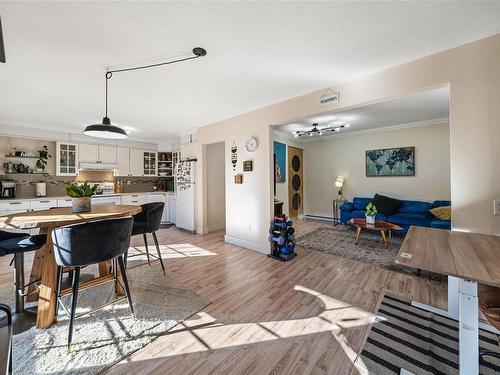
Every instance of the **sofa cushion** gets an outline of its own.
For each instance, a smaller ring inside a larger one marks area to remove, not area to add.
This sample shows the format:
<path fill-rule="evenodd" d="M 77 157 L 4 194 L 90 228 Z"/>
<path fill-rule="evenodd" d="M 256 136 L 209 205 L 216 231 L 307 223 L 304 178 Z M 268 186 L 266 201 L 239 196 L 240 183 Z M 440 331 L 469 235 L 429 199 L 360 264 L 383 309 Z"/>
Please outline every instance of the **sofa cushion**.
<path fill-rule="evenodd" d="M 451 201 L 447 200 L 437 200 L 432 203 L 432 207 L 430 208 L 434 208 L 446 206 L 451 206 Z"/>
<path fill-rule="evenodd" d="M 365 218 L 365 211 L 363 210 L 355 210 L 350 213 L 350 218 Z M 388 218 L 384 215 L 379 213 L 379 214 L 376 215 L 375 219 L 381 221 L 386 221 L 387 219 Z"/>
<path fill-rule="evenodd" d="M 417 201 L 407 201 L 405 200 L 400 208 L 398 212 L 400 213 L 411 214 L 423 214 L 427 215 L 428 211 L 431 207 L 431 203 L 427 202 Z"/>
<path fill-rule="evenodd" d="M 376 206 L 377 211 L 387 216 L 393 215 L 398 211 L 401 206 L 403 202 L 400 200 L 377 194 L 376 193 L 372 202 Z"/>
<path fill-rule="evenodd" d="M 398 213 L 388 217 L 387 220 L 388 222 L 399 225 L 414 225 L 419 226 L 430 227 L 432 219 L 429 215 L 423 214 L 416 214 Z"/>
<path fill-rule="evenodd" d="M 343 203 L 340 207 L 340 210 L 352 211 L 354 208 L 354 206 L 352 202 L 347 202 Z"/>
<path fill-rule="evenodd" d="M 451 220 L 442 220 L 435 218 L 434 217 L 431 221 L 431 227 L 435 228 L 444 229 L 451 229 Z"/>
<path fill-rule="evenodd" d="M 353 198 L 353 204 L 355 209 L 358 210 L 362 210 L 364 211 L 369 202 L 373 201 L 372 200 L 372 198 L 361 198 L 357 197 L 359 198 Z"/>

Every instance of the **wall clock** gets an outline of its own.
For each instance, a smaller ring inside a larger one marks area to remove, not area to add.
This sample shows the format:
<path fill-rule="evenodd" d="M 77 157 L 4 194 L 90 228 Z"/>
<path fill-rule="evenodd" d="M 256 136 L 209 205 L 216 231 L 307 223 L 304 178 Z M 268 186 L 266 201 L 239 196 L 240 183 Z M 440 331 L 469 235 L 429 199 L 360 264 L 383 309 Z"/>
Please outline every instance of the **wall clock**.
<path fill-rule="evenodd" d="M 256 137 L 250 137 L 246 142 L 245 147 L 246 145 L 246 150 L 249 152 L 253 152 L 257 150 L 258 146 L 258 141 Z"/>

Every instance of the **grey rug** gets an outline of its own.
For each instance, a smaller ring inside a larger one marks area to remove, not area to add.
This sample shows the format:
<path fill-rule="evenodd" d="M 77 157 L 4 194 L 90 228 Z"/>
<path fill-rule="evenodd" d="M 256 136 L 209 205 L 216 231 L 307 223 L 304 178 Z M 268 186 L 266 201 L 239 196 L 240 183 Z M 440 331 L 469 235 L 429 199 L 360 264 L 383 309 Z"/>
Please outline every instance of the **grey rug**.
<path fill-rule="evenodd" d="M 354 243 L 355 239 L 355 231 L 352 226 L 338 225 L 329 227 L 320 227 L 298 238 L 296 242 L 296 246 L 314 250 L 333 255 L 358 261 L 368 264 L 379 266 L 391 270 L 404 273 L 415 273 L 416 271 L 399 265 L 394 262 L 395 258 L 404 239 L 399 236 L 394 236 L 390 242 L 388 249 L 385 248 L 382 238 L 379 232 L 363 230 L 357 245 Z"/>
<path fill-rule="evenodd" d="M 76 320 L 73 338 L 73 352 L 68 354 L 66 348 L 68 328 L 68 319 L 60 308 L 58 322 L 48 329 L 38 329 L 34 328 L 14 336 L 13 343 L 14 374 L 96 374 L 111 366 L 154 340 L 161 335 L 209 304 L 207 300 L 164 275 L 162 271 L 146 265 L 128 269 L 128 276 L 132 291 L 136 320 L 130 315 L 126 300 Z M 107 283 L 100 286 L 83 290 L 79 293 L 77 314 L 89 310 L 115 298 L 113 283 Z M 85 268 L 81 273 L 96 273 L 96 269 Z M 64 304 L 69 308 L 71 297 L 67 296 Z"/>
<path fill-rule="evenodd" d="M 356 365 L 367 370 L 372 374 L 400 374 L 401 367 L 416 375 L 447 374 L 458 374 L 458 322 L 414 307 L 408 301 L 385 295 L 377 315 L 377 321 L 373 325 L 360 357 L 356 360 Z M 480 330 L 479 344 L 480 348 L 500 353 L 498 336 L 484 330 Z M 480 367 L 480 374 L 489 375 L 500 373 L 500 359 L 492 357 L 484 357 L 485 361 Z"/>

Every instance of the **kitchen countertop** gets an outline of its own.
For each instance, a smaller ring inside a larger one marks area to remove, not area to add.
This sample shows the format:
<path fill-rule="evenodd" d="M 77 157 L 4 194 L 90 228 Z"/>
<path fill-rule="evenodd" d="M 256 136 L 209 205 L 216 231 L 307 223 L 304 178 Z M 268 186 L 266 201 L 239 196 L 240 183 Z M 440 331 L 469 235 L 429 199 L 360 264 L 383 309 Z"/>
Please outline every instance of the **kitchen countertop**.
<path fill-rule="evenodd" d="M 4 199 L 0 198 L 0 203 L 4 202 L 9 203 L 7 202 L 26 201 L 34 201 L 54 199 L 71 199 L 66 195 L 64 196 L 54 196 L 38 197 L 26 198 Z M 127 196 L 143 194 L 166 194 L 173 195 L 173 192 L 155 191 L 148 192 L 141 192 L 119 193 L 107 194 L 97 195 L 93 195 L 92 198 L 99 197 L 104 197 L 123 196 Z"/>

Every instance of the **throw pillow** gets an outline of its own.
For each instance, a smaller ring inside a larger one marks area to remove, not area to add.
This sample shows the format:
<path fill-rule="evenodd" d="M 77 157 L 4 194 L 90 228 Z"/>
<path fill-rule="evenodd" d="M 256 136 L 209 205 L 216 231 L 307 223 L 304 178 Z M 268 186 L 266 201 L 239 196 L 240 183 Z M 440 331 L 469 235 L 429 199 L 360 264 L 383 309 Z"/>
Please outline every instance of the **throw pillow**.
<path fill-rule="evenodd" d="M 397 199 L 377 194 L 376 193 L 372 202 L 375 205 L 378 212 L 388 216 L 395 214 L 399 209 L 403 203 L 402 201 Z"/>
<path fill-rule="evenodd" d="M 432 214 L 432 215 L 441 220 L 451 220 L 451 206 L 444 206 L 440 207 L 437 207 L 429 210 Z"/>

